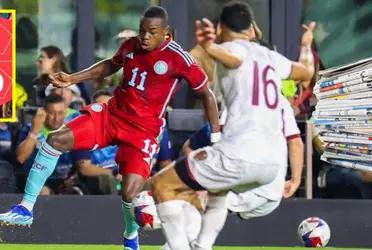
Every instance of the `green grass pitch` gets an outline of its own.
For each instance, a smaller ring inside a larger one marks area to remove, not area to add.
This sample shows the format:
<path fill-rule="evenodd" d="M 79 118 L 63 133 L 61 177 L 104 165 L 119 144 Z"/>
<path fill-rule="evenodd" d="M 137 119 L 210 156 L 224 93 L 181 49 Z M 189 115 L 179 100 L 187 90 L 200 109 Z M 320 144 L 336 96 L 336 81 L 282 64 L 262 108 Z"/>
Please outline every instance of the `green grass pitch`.
<path fill-rule="evenodd" d="M 122 246 L 118 245 L 64 245 L 46 244 L 42 245 L 36 244 L 4 244 L 0 243 L 0 250 L 11 250 L 123 250 Z M 302 247 L 223 247 L 214 247 L 214 250 L 295 250 L 306 249 Z M 141 246 L 141 250 L 159 250 L 160 246 Z M 356 248 L 333 248 L 322 248 L 331 250 L 333 249 L 338 250 L 366 250 L 368 249 Z"/>

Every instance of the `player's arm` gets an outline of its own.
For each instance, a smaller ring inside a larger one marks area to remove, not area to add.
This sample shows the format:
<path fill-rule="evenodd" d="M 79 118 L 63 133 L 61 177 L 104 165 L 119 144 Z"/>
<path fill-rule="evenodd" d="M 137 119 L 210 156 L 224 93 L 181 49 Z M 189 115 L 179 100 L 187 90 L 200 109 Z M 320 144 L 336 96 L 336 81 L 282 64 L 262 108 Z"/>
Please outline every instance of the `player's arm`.
<path fill-rule="evenodd" d="M 101 79 L 106 77 L 118 71 L 122 66 L 114 63 L 113 63 L 112 59 L 105 59 L 95 64 L 88 68 L 73 74 L 68 74 L 64 72 L 59 72 L 54 74 L 50 74 L 49 77 L 55 87 L 67 87 L 74 84 L 87 80 L 94 79 Z"/>
<path fill-rule="evenodd" d="M 21 142 L 19 144 L 16 149 L 16 158 L 18 162 L 22 164 L 27 161 L 34 151 L 38 142 L 38 135 L 44 126 L 44 124 L 46 117 L 46 113 L 43 108 L 38 108 L 36 113 L 32 120 L 32 124 L 30 129 L 25 129 L 20 136 Z M 24 137 L 23 141 L 21 138 Z"/>
<path fill-rule="evenodd" d="M 316 26 L 316 22 L 311 22 L 307 25 L 302 25 L 305 30 L 305 31 L 302 36 L 300 53 L 299 62 L 312 72 L 313 76 L 315 71 L 314 58 L 311 46 L 312 46 L 313 38 L 313 31 Z M 310 86 L 311 82 L 311 80 L 307 80 L 309 81 L 304 81 L 300 83 L 306 88 Z"/>
<path fill-rule="evenodd" d="M 17 147 L 16 150 L 16 158 L 18 162 L 22 164 L 26 162 L 32 154 L 38 142 L 38 140 L 35 134 L 30 133 Z"/>
<path fill-rule="evenodd" d="M 292 196 L 296 191 L 300 185 L 301 184 L 301 180 L 303 165 L 303 156 L 304 146 L 302 140 L 300 136 L 296 137 L 288 140 L 287 142 L 288 146 L 289 158 L 291 173 L 291 179 L 285 182 L 285 189 L 283 195 L 284 198 L 288 198 Z"/>
<path fill-rule="evenodd" d="M 211 144 L 211 132 L 209 124 L 206 124 L 206 125 L 196 132 L 188 139 L 186 141 L 183 145 L 182 149 L 185 156 L 188 156 L 192 151 L 200 148 L 205 147 Z"/>
<path fill-rule="evenodd" d="M 83 150 L 79 151 L 72 151 L 72 158 L 78 169 L 78 170 L 82 176 L 90 176 L 109 175 L 113 174 L 112 170 L 107 168 L 102 168 L 92 163 L 91 158 L 92 160 L 92 155 L 91 151 L 86 151 Z"/>
<path fill-rule="evenodd" d="M 298 62 L 293 62 L 291 68 L 291 72 L 288 78 L 289 79 L 297 81 L 310 81 L 313 75 L 313 72 L 311 71 L 302 64 Z"/>
<path fill-rule="evenodd" d="M 196 21 L 196 40 L 199 45 L 203 47 L 208 54 L 216 60 L 222 63 L 225 67 L 230 68 L 235 68 L 239 67 L 242 63 L 242 59 L 236 55 L 232 53 L 227 49 L 215 43 L 216 37 L 215 30 L 212 22 L 205 18 L 203 18 L 203 23 L 199 20 Z"/>
<path fill-rule="evenodd" d="M 302 171 L 303 167 L 303 160 L 304 146 L 302 140 L 300 136 L 300 131 L 297 125 L 294 115 L 293 111 L 287 99 L 283 96 L 281 96 L 282 109 L 284 133 L 286 137 L 287 141 L 290 168 L 291 170 L 291 179 L 286 182 L 283 194 L 283 197 L 287 198 L 291 196 L 295 193 L 299 186 L 301 182 Z"/>
<path fill-rule="evenodd" d="M 81 175 L 84 176 L 94 176 L 105 175 L 110 175 L 112 174 L 112 170 L 110 169 L 102 168 L 93 164 L 90 159 L 83 159 L 85 160 L 80 160 L 76 162 L 78 168 Z"/>
<path fill-rule="evenodd" d="M 301 81 L 304 87 L 308 87 L 312 78 L 314 74 L 314 58 L 312 52 L 311 46 L 313 39 L 313 31 L 316 25 L 316 22 L 311 22 L 307 25 L 303 25 L 305 31 L 303 34 L 301 41 L 301 48 L 300 53 L 299 62 L 293 62 L 292 67 L 291 73 L 289 79 Z"/>
<path fill-rule="evenodd" d="M 313 76 L 313 72 L 302 64 L 298 62 L 295 62 L 291 61 L 282 55 L 275 51 L 270 51 L 272 61 L 275 66 L 276 71 L 281 79 L 283 80 L 285 79 L 289 79 L 297 81 L 306 81 L 311 80 L 312 76 Z"/>
<path fill-rule="evenodd" d="M 190 139 L 187 139 L 183 145 L 182 150 L 185 156 L 188 156 L 193 150 L 191 146 L 191 144 Z"/>
<path fill-rule="evenodd" d="M 122 67 L 123 63 L 123 54 L 126 50 L 126 46 L 129 46 L 127 42 L 124 42 L 112 58 L 103 60 L 93 65 L 88 68 L 78 72 L 70 75 L 63 72 L 48 75 L 54 86 L 59 87 L 66 87 L 72 84 L 87 80 L 94 79 L 102 79 L 118 71 Z"/>
<path fill-rule="evenodd" d="M 213 43 L 206 47 L 205 48 L 206 52 L 216 60 L 223 64 L 226 67 L 232 69 L 239 67 L 242 63 L 242 59 L 238 57 L 222 46 L 215 43 Z"/>
<path fill-rule="evenodd" d="M 86 80 L 93 79 L 104 78 L 118 71 L 122 66 L 117 64 L 113 63 L 112 59 L 106 59 L 97 63 L 86 69 L 71 75 L 71 80 L 73 83 L 77 83 Z"/>
<path fill-rule="evenodd" d="M 205 87 L 200 90 L 197 93 L 201 96 L 203 103 L 206 115 L 211 126 L 211 141 L 212 143 L 217 142 L 220 138 L 220 129 L 218 117 L 218 110 L 216 101 L 215 97 L 213 93 L 208 87 Z"/>

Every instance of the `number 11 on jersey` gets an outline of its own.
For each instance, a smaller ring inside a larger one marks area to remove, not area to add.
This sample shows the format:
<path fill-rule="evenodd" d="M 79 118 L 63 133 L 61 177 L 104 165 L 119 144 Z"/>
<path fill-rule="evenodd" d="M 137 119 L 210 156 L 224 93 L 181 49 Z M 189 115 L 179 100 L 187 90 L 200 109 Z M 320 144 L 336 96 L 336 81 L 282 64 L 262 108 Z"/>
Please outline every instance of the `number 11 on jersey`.
<path fill-rule="evenodd" d="M 145 81 L 147 76 L 147 72 L 145 71 L 140 74 L 140 83 L 136 86 L 135 80 L 136 80 L 139 69 L 138 67 L 134 67 L 132 71 L 132 75 L 131 79 L 128 83 L 129 86 L 135 87 L 140 90 L 143 91 L 144 91 L 145 87 Z"/>

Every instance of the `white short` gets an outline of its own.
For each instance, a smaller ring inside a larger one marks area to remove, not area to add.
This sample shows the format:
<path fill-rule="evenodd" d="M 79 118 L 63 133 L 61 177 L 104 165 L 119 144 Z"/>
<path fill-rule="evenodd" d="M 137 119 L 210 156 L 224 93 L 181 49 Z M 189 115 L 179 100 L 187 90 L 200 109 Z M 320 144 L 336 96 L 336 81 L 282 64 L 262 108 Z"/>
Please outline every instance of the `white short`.
<path fill-rule="evenodd" d="M 232 190 L 235 192 L 244 192 L 265 184 L 269 183 L 274 180 L 279 168 L 279 164 L 277 165 L 261 163 L 253 163 L 240 159 L 232 159 L 227 157 L 220 151 L 212 147 L 205 147 L 192 152 L 188 157 L 186 161 L 186 169 L 188 177 L 181 173 L 182 176 L 180 176 L 181 168 L 176 166 L 176 171 L 184 182 L 190 186 L 194 185 L 201 189 L 205 189 L 211 192 L 215 192 Z M 197 160 L 193 157 L 202 150 L 206 150 L 207 156 L 204 160 Z M 195 182 L 193 184 L 189 185 L 190 180 Z M 191 187 L 197 190 L 199 188 Z"/>
<path fill-rule="evenodd" d="M 247 192 L 237 194 L 232 192 L 228 192 L 227 199 L 228 209 L 232 211 L 237 213 L 243 219 L 249 219 L 264 216 L 271 213 L 273 211 L 279 206 L 281 200 L 270 200 L 251 191 L 245 191 Z"/>

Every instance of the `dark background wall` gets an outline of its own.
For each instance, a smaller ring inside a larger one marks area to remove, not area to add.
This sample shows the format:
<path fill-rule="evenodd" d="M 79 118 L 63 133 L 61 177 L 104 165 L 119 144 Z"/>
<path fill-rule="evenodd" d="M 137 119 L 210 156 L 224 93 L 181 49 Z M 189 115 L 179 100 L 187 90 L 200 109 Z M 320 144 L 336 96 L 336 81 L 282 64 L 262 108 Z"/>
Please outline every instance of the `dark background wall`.
<path fill-rule="evenodd" d="M 296 233 L 299 223 L 304 219 L 311 216 L 318 216 L 327 221 L 331 229 L 331 237 L 330 246 L 345 247 L 361 247 L 372 248 L 372 216 L 370 216 L 372 201 L 362 200 L 313 200 L 296 199 L 286 201 L 274 212 L 268 216 L 247 221 L 242 221 L 236 216 L 230 215 L 226 225 L 217 241 L 217 245 L 262 246 L 297 246 L 301 245 Z M 8 228 L 4 226 L 0 227 L 0 242 L 13 243 L 65 243 L 120 244 L 123 226 L 120 209 L 120 198 L 116 196 L 53 196 L 40 198 L 35 208 L 34 223 L 31 229 Z M 141 233 L 141 244 L 159 245 L 163 243 L 164 239 L 160 231 Z M 2 194 L 0 198 L 0 211 L 5 211 L 13 204 L 20 201 L 20 196 Z"/>

